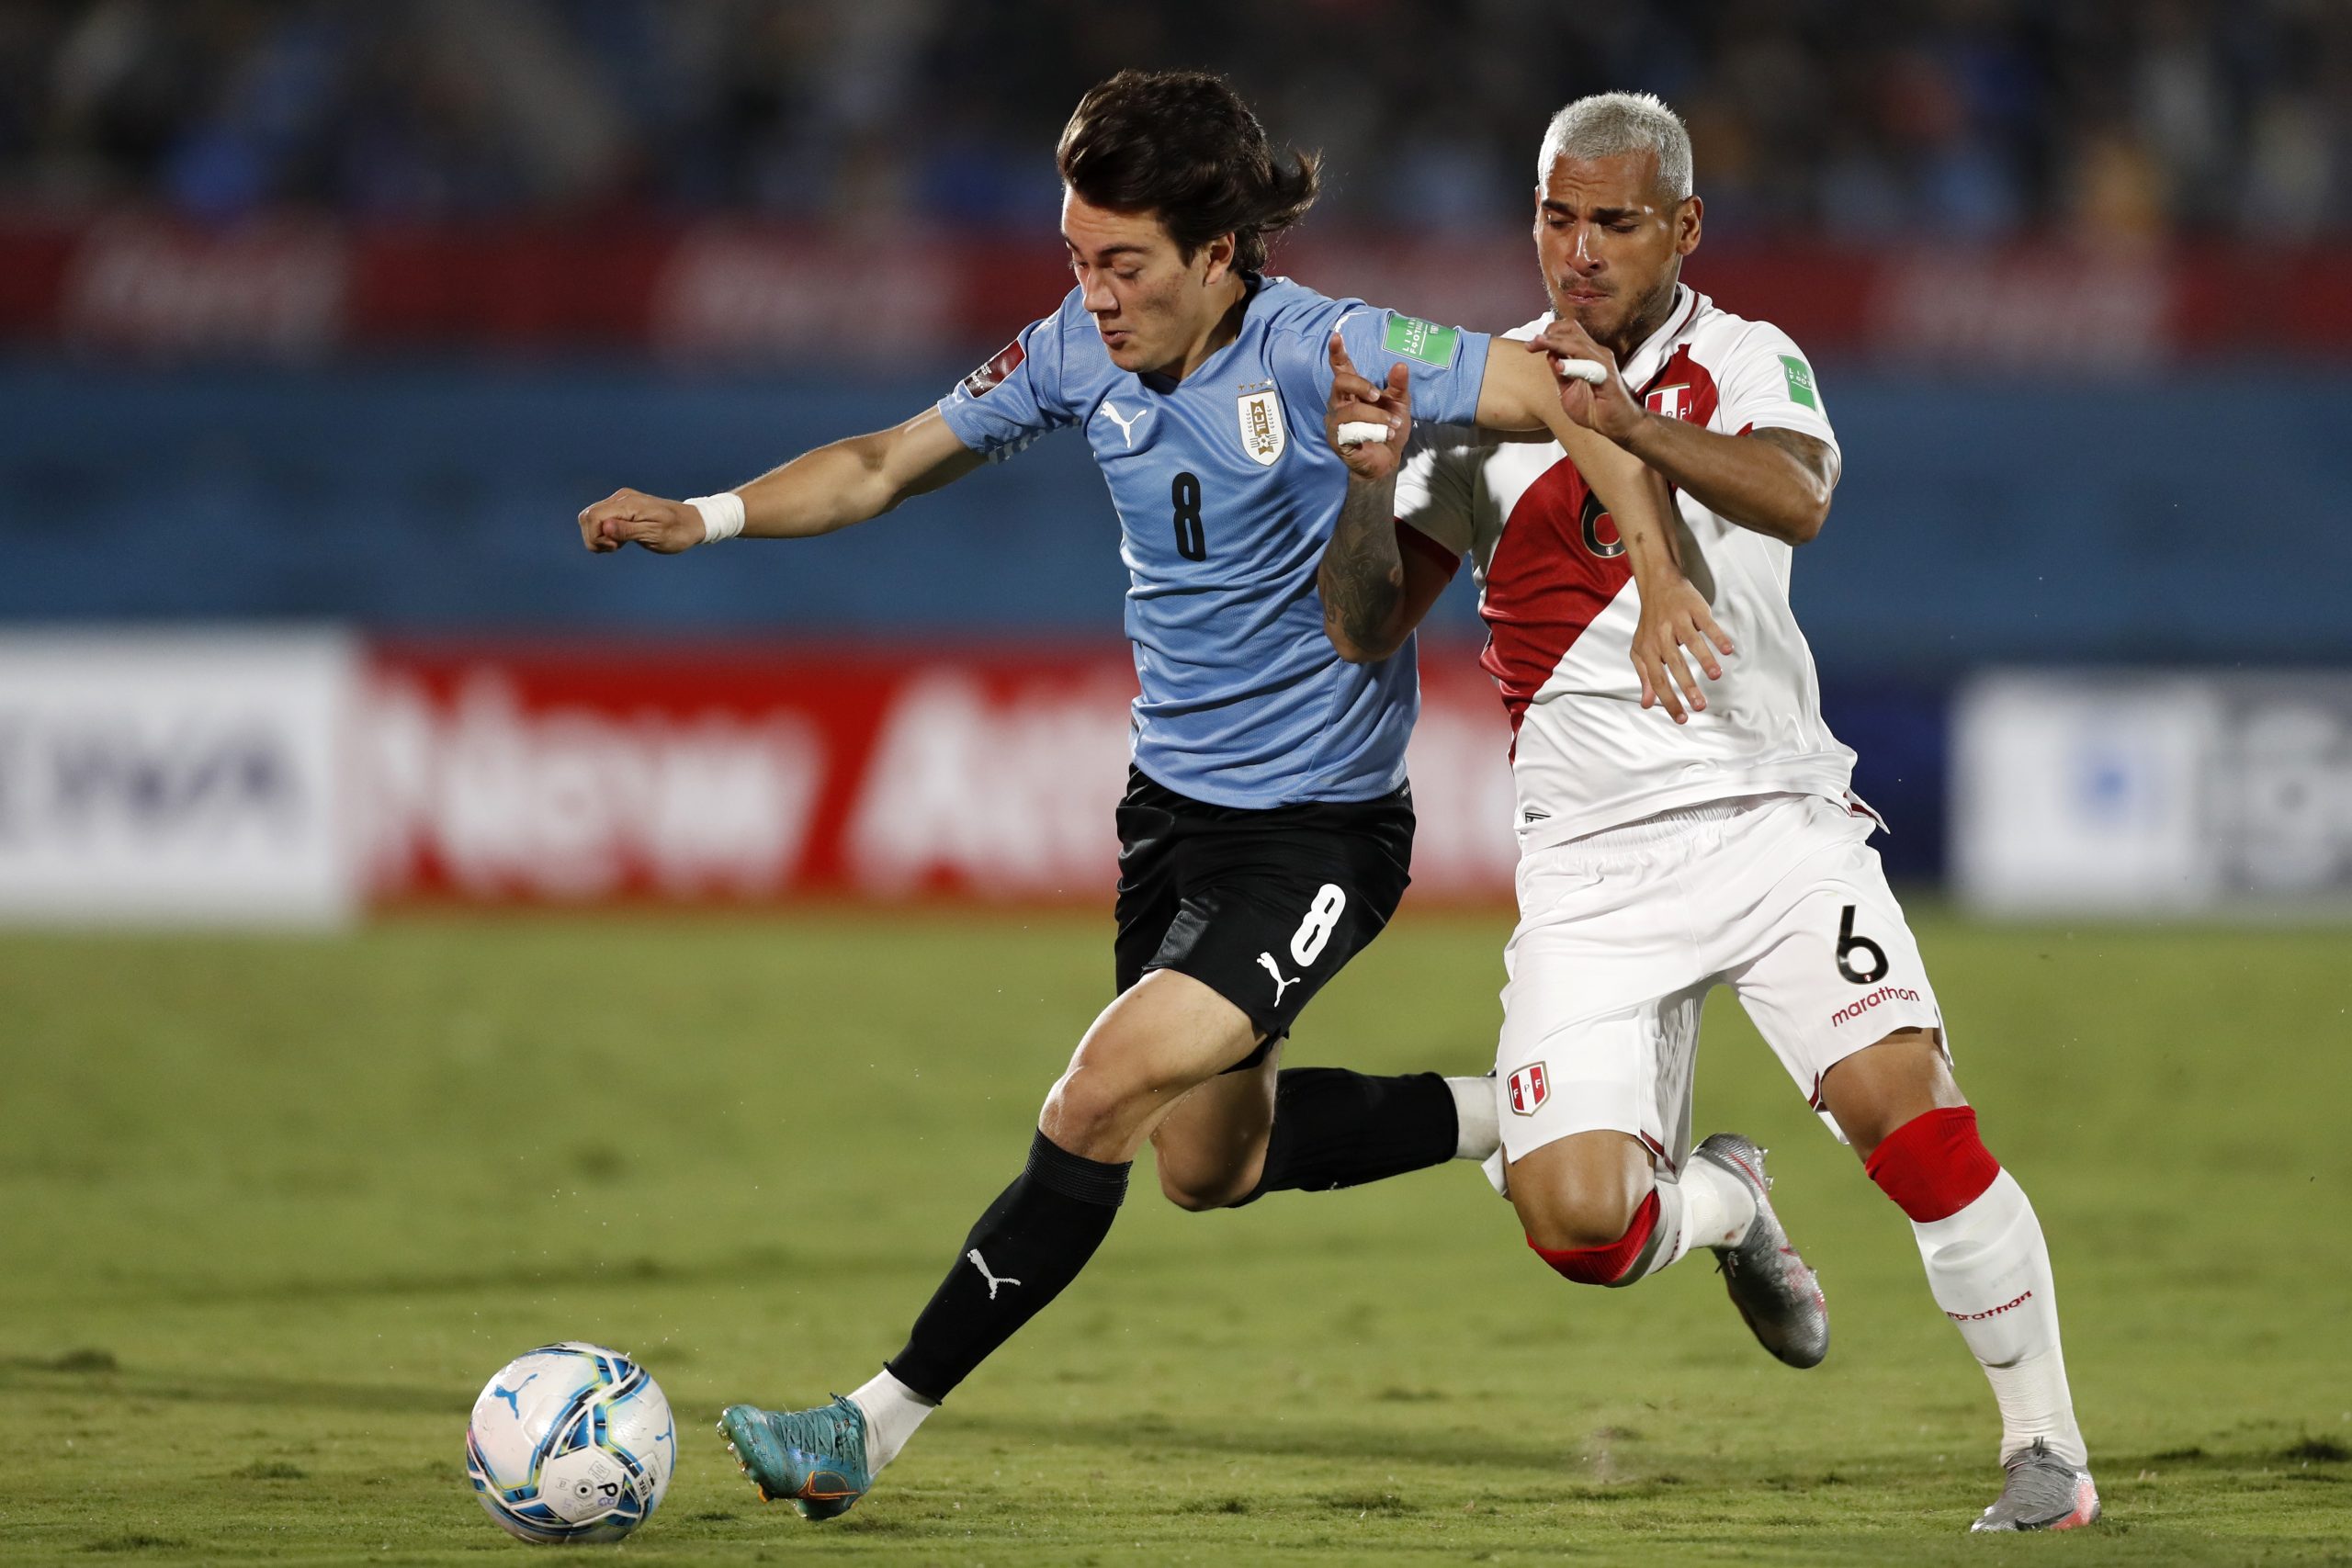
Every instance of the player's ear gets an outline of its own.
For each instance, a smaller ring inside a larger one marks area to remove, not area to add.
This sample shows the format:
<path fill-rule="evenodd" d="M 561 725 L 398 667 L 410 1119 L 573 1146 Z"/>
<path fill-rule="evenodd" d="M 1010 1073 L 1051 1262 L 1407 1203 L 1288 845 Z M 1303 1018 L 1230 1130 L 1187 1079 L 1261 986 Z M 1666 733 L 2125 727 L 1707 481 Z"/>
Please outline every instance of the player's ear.
<path fill-rule="evenodd" d="M 1238 247 L 1235 234 L 1228 232 L 1210 240 L 1203 248 L 1205 264 L 1204 274 L 1204 284 L 1212 286 L 1221 283 L 1231 273 Z"/>
<path fill-rule="evenodd" d="M 1703 205 L 1702 198 L 1694 194 L 1683 200 L 1677 222 L 1676 250 L 1679 254 L 1687 256 L 1697 249 L 1701 239 Z"/>

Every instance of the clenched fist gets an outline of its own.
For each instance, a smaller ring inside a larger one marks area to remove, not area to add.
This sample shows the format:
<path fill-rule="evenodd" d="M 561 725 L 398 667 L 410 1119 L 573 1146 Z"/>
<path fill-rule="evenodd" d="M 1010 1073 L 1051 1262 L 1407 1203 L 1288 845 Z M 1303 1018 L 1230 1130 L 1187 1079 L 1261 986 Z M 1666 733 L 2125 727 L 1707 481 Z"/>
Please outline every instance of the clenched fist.
<path fill-rule="evenodd" d="M 705 541 L 707 531 L 701 512 L 692 505 L 624 489 L 580 512 L 578 518 L 583 546 L 593 552 L 607 553 L 633 542 L 657 553 L 674 554 Z"/>

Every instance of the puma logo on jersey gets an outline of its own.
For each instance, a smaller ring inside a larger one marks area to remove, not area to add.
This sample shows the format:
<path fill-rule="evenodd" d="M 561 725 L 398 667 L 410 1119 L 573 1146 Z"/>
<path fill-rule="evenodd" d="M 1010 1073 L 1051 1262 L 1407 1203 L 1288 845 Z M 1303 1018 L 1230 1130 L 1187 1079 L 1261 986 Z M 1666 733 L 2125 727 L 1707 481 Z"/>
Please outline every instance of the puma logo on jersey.
<path fill-rule="evenodd" d="M 1276 987 L 1274 1005 L 1279 1007 L 1288 987 L 1300 983 L 1304 976 L 1286 978 L 1281 975 L 1277 964 L 1269 953 L 1261 952 L 1258 956 L 1258 962 L 1273 978 Z"/>
<path fill-rule="evenodd" d="M 1134 427 L 1151 412 L 1148 406 L 1137 412 L 1132 418 L 1123 417 L 1115 406 L 1106 400 L 1102 405 L 1102 411 L 1121 428 L 1125 443 L 1126 449 L 1132 450 Z"/>
<path fill-rule="evenodd" d="M 978 1249 L 975 1247 L 967 1251 L 967 1259 L 981 1273 L 989 1287 L 989 1300 L 995 1301 L 999 1286 L 1012 1287 L 1020 1285 L 1023 1281 L 1013 1278 L 1000 1278 L 992 1274 L 986 1264 Z"/>

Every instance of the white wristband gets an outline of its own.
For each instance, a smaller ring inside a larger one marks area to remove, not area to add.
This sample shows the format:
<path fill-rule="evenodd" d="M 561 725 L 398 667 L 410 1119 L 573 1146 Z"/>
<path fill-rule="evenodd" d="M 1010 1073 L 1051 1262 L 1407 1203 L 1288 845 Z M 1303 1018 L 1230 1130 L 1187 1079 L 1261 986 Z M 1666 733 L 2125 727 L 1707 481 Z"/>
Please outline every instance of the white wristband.
<path fill-rule="evenodd" d="M 736 537 L 742 533 L 746 519 L 745 504 L 740 494 L 730 491 L 715 495 L 688 498 L 687 503 L 700 513 L 705 528 L 704 543 L 713 543 Z"/>

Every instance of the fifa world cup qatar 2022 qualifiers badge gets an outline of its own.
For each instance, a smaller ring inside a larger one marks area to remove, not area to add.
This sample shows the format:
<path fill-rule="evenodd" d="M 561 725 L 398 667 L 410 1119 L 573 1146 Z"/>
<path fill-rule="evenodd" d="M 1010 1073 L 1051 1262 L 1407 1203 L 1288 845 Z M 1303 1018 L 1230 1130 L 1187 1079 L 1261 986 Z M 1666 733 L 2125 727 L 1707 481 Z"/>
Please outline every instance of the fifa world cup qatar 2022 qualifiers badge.
<path fill-rule="evenodd" d="M 1272 381 L 1245 387 L 1238 395 L 1238 415 L 1241 443 L 1244 452 L 1259 465 L 1271 467 L 1282 457 L 1286 446 L 1285 421 L 1279 395 Z"/>

